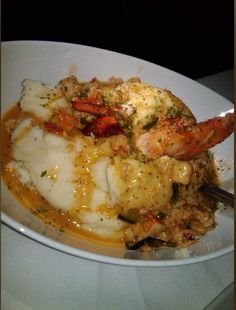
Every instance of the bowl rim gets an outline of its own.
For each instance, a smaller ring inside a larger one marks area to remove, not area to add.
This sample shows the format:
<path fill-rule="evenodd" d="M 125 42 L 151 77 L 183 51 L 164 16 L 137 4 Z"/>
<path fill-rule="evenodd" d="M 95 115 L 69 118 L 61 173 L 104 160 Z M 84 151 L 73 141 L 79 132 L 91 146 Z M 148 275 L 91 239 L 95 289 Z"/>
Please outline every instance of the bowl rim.
<path fill-rule="evenodd" d="M 5 212 L 1 211 L 1 219 L 3 223 L 10 227 L 17 232 L 26 237 L 32 240 L 50 248 L 61 252 L 67 254 L 92 261 L 114 265 L 126 266 L 135 267 L 172 267 L 184 265 L 188 265 L 203 262 L 214 259 L 221 256 L 228 254 L 234 250 L 234 245 L 231 245 L 219 250 L 206 254 L 199 256 L 195 256 L 184 258 L 178 259 L 158 260 L 145 260 L 125 258 L 118 258 L 110 256 L 99 254 L 94 253 L 70 246 L 59 242 L 54 240 L 49 237 L 46 237 L 35 231 L 21 224 L 8 216 Z"/>

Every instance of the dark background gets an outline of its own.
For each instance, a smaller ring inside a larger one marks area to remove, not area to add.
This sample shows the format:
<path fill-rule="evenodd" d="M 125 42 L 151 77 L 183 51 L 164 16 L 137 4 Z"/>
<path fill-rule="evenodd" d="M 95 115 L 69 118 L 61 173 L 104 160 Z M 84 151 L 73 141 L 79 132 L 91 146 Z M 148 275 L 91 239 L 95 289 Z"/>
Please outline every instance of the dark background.
<path fill-rule="evenodd" d="M 36 1 L 2 0 L 2 41 L 17 40 L 43 40 L 69 42 L 98 47 L 123 53 L 147 60 L 178 72 L 194 79 L 221 71 L 233 68 L 233 45 L 234 3 L 230 0 L 197 0 L 193 1 L 177 0 L 162 1 L 156 0 L 125 0 L 106 0 L 49 1 L 40 0 Z"/>

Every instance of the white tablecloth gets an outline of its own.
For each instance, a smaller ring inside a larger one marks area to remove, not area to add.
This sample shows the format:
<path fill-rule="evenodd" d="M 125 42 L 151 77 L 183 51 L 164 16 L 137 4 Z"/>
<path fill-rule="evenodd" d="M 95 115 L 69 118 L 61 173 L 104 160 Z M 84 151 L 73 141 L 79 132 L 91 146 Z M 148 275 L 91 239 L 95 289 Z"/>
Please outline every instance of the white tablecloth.
<path fill-rule="evenodd" d="M 16 232 L 2 223 L 1 229 L 2 265 L 2 309 L 7 310 L 71 310 L 75 309 L 98 310 L 114 309 L 159 310 L 202 310 L 224 289 L 234 281 L 234 275 L 233 253 L 202 263 L 184 266 L 163 268 L 141 268 L 114 266 L 85 260 L 65 254 L 38 243 Z M 228 71 L 198 80 L 202 83 L 228 98 L 232 101 L 232 71 Z"/>

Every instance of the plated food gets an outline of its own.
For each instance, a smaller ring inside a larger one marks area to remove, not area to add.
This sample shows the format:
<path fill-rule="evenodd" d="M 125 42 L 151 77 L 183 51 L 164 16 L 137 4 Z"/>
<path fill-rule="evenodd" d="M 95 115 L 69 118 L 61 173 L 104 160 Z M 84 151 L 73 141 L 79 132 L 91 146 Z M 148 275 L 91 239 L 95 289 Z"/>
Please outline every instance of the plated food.
<path fill-rule="evenodd" d="M 88 82 L 80 81 L 76 76 L 69 76 L 62 80 L 55 86 L 28 79 L 23 81 L 23 90 L 19 103 L 6 113 L 3 120 L 4 151 L 3 156 L 3 176 L 8 187 L 30 211 L 61 231 L 118 247 L 126 246 L 128 249 L 148 251 L 153 247 L 167 246 L 181 248 L 186 247 L 196 242 L 203 235 L 214 228 L 216 224 L 215 218 L 216 204 L 200 191 L 204 182 L 218 184 L 218 177 L 213 155 L 208 149 L 223 141 L 234 131 L 234 113 L 229 113 L 224 116 L 198 123 L 189 108 L 178 98 L 168 90 L 152 86 L 135 77 L 126 81 L 113 77 L 104 82 L 94 78 Z"/>

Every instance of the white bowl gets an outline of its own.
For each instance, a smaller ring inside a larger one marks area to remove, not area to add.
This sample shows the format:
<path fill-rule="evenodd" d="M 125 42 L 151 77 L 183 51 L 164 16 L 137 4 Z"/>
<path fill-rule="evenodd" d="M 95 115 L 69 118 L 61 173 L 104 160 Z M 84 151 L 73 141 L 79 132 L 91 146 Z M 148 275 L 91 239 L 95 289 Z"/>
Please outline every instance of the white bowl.
<path fill-rule="evenodd" d="M 2 42 L 2 99 L 2 113 L 18 100 L 22 88 L 21 83 L 26 78 L 37 80 L 55 85 L 70 73 L 77 75 L 79 79 L 88 80 L 94 77 L 105 80 L 112 76 L 120 77 L 126 79 L 135 76 L 139 76 L 141 80 L 156 86 L 169 89 L 188 105 L 198 120 L 204 120 L 231 108 L 233 104 L 207 88 L 188 78 L 167 69 L 143 60 L 113 52 L 96 48 L 66 43 L 33 41 Z M 2 221 L 19 232 L 39 242 L 61 251 L 80 257 L 101 262 L 121 265 L 138 266 L 172 266 L 190 264 L 212 259 L 225 254 L 233 250 L 234 240 L 234 229 L 233 210 L 227 210 L 223 212 L 218 212 L 216 219 L 218 224 L 216 228 L 201 239 L 198 243 L 184 250 L 173 249 L 161 249 L 151 253 L 145 253 L 100 245 L 65 234 L 47 225 L 22 207 L 3 183 L 2 188 Z M 234 146 L 233 134 L 227 140 L 213 149 L 217 161 L 223 160 L 232 169 L 226 170 L 221 174 L 222 188 L 233 192 L 234 177 L 233 162 Z"/>

